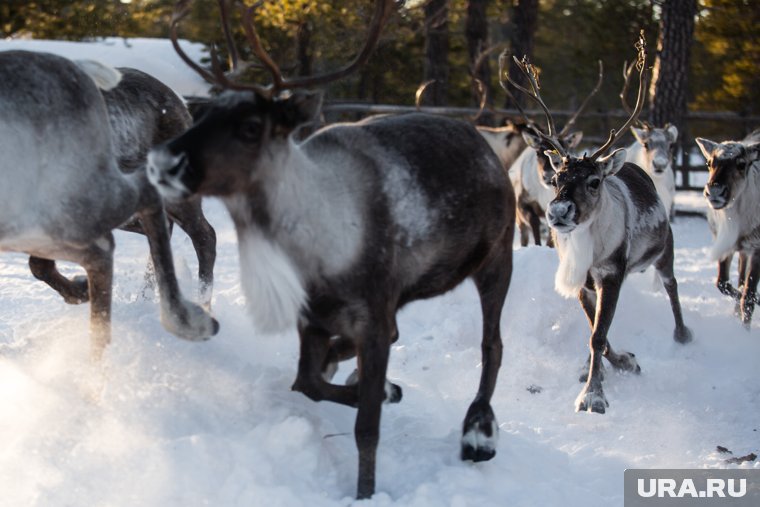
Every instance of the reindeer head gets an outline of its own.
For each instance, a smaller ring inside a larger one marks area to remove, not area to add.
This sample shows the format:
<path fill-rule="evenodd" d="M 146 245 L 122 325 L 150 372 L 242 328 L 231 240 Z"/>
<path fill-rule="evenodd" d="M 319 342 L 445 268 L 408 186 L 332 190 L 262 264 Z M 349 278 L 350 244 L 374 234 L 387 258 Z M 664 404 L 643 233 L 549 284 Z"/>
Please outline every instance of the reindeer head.
<path fill-rule="evenodd" d="M 258 174 L 263 166 L 274 163 L 277 143 L 287 142 L 288 136 L 299 126 L 313 121 L 318 114 L 321 104 L 321 93 L 297 92 L 284 97 L 268 98 L 254 92 L 228 91 L 208 105 L 202 117 L 185 133 L 151 150 L 148 159 L 148 177 L 166 198 L 184 198 L 192 194 L 223 196 L 242 191 L 256 183 Z"/>
<path fill-rule="evenodd" d="M 663 128 L 657 128 L 644 123 L 642 127 L 631 127 L 631 131 L 636 139 L 644 148 L 644 155 L 647 165 L 653 168 L 654 174 L 661 174 L 672 170 L 672 155 L 674 146 L 678 136 L 678 129 L 673 125 L 668 124 Z"/>
<path fill-rule="evenodd" d="M 704 193 L 711 207 L 716 210 L 730 207 L 739 195 L 743 192 L 747 185 L 747 173 L 752 164 L 760 160 L 760 143 L 748 146 L 739 142 L 730 141 L 718 143 L 702 138 L 696 138 L 697 143 L 706 160 L 709 171 L 709 177 L 704 189 Z"/>
<path fill-rule="evenodd" d="M 211 71 L 201 67 L 186 55 L 178 43 L 177 29 L 180 21 L 187 16 L 190 6 L 189 0 L 179 0 L 171 22 L 171 40 L 179 56 L 206 80 L 227 90 L 205 107 L 192 128 L 182 135 L 151 150 L 148 161 L 148 177 L 166 198 L 183 198 L 195 193 L 206 195 L 224 196 L 243 191 L 255 183 L 262 168 L 276 165 L 278 155 L 287 152 L 280 149 L 296 128 L 315 119 L 321 107 L 321 94 L 317 93 L 291 90 L 321 85 L 337 80 L 353 72 L 366 62 L 377 44 L 383 27 L 395 8 L 395 0 L 375 0 L 373 14 L 364 44 L 352 61 L 340 68 L 320 74 L 288 78 L 283 76 L 280 68 L 265 50 L 253 22 L 253 15 L 260 2 L 251 7 L 239 2 L 234 2 L 240 12 L 246 37 L 253 53 L 273 79 L 269 87 L 236 82 L 223 72 L 215 51 L 211 52 Z M 228 5 L 227 0 L 219 0 L 223 28 L 232 57 L 235 62 L 238 54 L 230 35 Z M 237 71 L 234 63 L 231 76 Z"/>
<path fill-rule="evenodd" d="M 625 163 L 626 150 L 620 148 L 607 156 L 603 156 L 613 145 L 618 137 L 617 132 L 623 132 L 630 127 L 640 114 L 644 101 L 646 86 L 646 42 L 642 31 L 636 46 L 638 55 L 636 66 L 640 71 L 638 92 L 636 106 L 624 124 L 618 131 L 612 130 L 607 141 L 595 152 L 590 156 L 575 157 L 570 155 L 566 144 L 562 139 L 568 128 L 567 124 L 561 133 L 556 134 L 551 114 L 540 96 L 537 74 L 525 57 L 522 62 L 515 59 L 519 67 L 529 80 L 530 89 L 522 87 L 507 77 L 514 86 L 537 101 L 542 108 L 547 119 L 548 133 L 544 134 L 538 127 L 533 129 L 542 146 L 551 146 L 543 152 L 551 164 L 552 172 L 550 180 L 555 189 L 555 198 L 547 207 L 547 220 L 552 228 L 562 233 L 569 233 L 595 216 L 595 212 L 604 192 L 604 180 L 618 172 Z M 503 58 L 500 62 L 500 76 L 504 74 Z M 597 89 L 601 83 L 602 68 L 600 64 L 600 78 Z M 548 179 L 544 170 L 542 180 Z M 575 115 L 569 123 L 574 122 Z M 507 89 L 502 82 L 502 87 Z"/>
<path fill-rule="evenodd" d="M 605 178 L 612 176 L 620 170 L 625 163 L 626 149 L 619 149 L 607 156 L 596 160 L 585 156 L 581 157 L 561 156 L 558 152 L 547 150 L 544 154 L 549 158 L 554 174 L 551 181 L 555 189 L 555 198 L 548 206 L 546 215 L 549 225 L 559 232 L 568 233 L 595 216 L 594 212 L 604 191 L 604 182 Z"/>

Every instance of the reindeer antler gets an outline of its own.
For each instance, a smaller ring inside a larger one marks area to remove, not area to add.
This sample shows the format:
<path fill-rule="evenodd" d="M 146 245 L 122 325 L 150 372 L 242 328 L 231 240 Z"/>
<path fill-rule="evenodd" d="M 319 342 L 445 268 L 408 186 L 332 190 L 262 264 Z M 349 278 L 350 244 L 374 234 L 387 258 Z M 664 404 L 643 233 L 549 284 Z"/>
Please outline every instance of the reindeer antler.
<path fill-rule="evenodd" d="M 531 91 L 512 80 L 508 72 L 506 63 L 508 56 L 506 50 L 499 56 L 499 81 L 501 86 L 511 99 L 525 120 L 529 129 L 541 138 L 546 141 L 559 153 L 564 157 L 568 154 L 556 136 L 554 122 L 548 108 L 539 94 L 540 87 L 538 79 L 538 74 L 535 68 L 528 60 L 527 56 L 523 57 L 522 61 L 513 56 L 513 58 L 521 72 L 526 75 L 530 83 Z M 534 99 L 541 107 L 544 112 L 547 122 L 548 134 L 546 134 L 531 120 L 515 98 L 504 81 L 504 78 L 517 89 Z"/>
<path fill-rule="evenodd" d="M 262 2 L 260 1 L 248 8 L 241 3 L 236 2 L 241 14 L 246 37 L 254 54 L 272 76 L 272 83 L 267 87 L 250 84 L 242 84 L 229 79 L 222 70 L 215 49 L 211 49 L 211 73 L 190 59 L 180 47 L 177 41 L 177 30 L 179 22 L 188 15 L 190 0 L 178 0 L 171 22 L 170 37 L 175 50 L 185 63 L 206 80 L 228 89 L 251 90 L 265 96 L 271 97 L 286 89 L 300 88 L 327 84 L 348 75 L 366 63 L 376 46 L 383 28 L 395 7 L 395 0 L 375 0 L 373 15 L 363 47 L 352 61 L 337 70 L 316 75 L 291 78 L 283 77 L 281 69 L 264 48 L 254 25 L 253 14 Z M 230 48 L 231 58 L 235 58 L 237 52 L 230 36 L 229 23 L 226 0 L 219 0 L 225 37 Z"/>
<path fill-rule="evenodd" d="M 627 101 L 627 97 L 630 85 L 631 78 L 633 71 L 639 61 L 635 59 L 630 65 L 626 62 L 624 62 L 623 69 L 624 84 L 619 96 L 624 110 L 630 115 L 632 115 L 633 111 Z M 647 122 L 636 118 L 635 123 L 645 128 L 651 128 L 651 125 Z"/>
<path fill-rule="evenodd" d="M 625 132 L 635 121 L 642 110 L 646 92 L 647 71 L 646 62 L 647 57 L 646 42 L 643 29 L 640 32 L 639 39 L 635 45 L 638 55 L 635 65 L 639 72 L 639 87 L 636 104 L 628 119 L 619 130 L 612 129 L 608 139 L 600 148 L 589 157 L 590 161 L 594 161 L 607 151 L 614 143 L 620 132 Z"/>

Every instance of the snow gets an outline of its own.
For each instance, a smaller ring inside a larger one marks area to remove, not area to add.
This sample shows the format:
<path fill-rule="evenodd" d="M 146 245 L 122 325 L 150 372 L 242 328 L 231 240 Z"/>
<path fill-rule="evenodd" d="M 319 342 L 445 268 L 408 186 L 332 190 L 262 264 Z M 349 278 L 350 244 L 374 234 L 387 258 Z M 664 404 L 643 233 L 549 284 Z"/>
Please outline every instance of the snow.
<path fill-rule="evenodd" d="M 290 389 L 297 367 L 298 341 L 295 331 L 257 337 L 247 313 L 239 277 L 238 248 L 233 225 L 220 201 L 208 199 L 203 205 L 219 236 L 213 310 L 222 330 L 208 342 L 191 343 L 172 337 L 160 327 L 157 301 L 143 297 L 147 244 L 142 236 L 116 231 L 113 319 L 114 337 L 100 365 L 88 362 L 88 306 L 68 306 L 50 289 L 32 278 L 23 254 L 0 255 L 0 483 L 1 505 L 58 507 L 71 506 L 345 506 L 354 503 L 357 457 L 353 436 L 355 410 L 326 402 L 315 403 Z M 674 343 L 672 314 L 664 291 L 653 292 L 648 274 L 630 276 L 624 286 L 609 338 L 616 349 L 635 352 L 642 375 L 618 374 L 608 367 L 604 390 L 611 405 L 605 415 L 573 412 L 573 402 L 582 386 L 577 379 L 587 356 L 588 326 L 577 301 L 564 299 L 552 289 L 558 262 L 555 250 L 534 246 L 516 249 L 512 282 L 501 324 L 505 347 L 503 363 L 492 404 L 501 429 L 495 459 L 477 465 L 458 460 L 461 422 L 480 378 L 480 310 L 475 289 L 469 281 L 442 297 L 410 304 L 398 314 L 400 338 L 392 350 L 388 376 L 405 390 L 402 403 L 383 407 L 375 496 L 361 506 L 622 506 L 623 471 L 627 468 L 696 468 L 727 467 L 715 446 L 725 446 L 739 456 L 758 451 L 760 313 L 748 333 L 733 315 L 733 302 L 714 289 L 715 264 L 709 260 L 710 235 L 704 218 L 678 216 L 675 222 L 676 270 L 686 322 L 696 334 L 693 344 Z M 197 294 L 196 261 L 190 240 L 178 229 L 172 239 L 180 285 L 188 297 Z M 698 195 L 677 195 L 677 207 L 699 207 Z M 344 380 L 354 367 L 343 365 L 335 380 Z M 62 264 L 66 275 L 82 273 L 78 267 Z M 756 462 L 741 467 L 760 468 Z"/>

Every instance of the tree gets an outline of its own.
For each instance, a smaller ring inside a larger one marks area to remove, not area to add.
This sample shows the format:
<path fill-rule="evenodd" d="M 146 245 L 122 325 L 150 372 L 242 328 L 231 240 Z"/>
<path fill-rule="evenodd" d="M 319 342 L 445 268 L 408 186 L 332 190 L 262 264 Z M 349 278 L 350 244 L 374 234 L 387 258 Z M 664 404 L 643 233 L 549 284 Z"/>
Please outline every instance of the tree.
<path fill-rule="evenodd" d="M 539 12 L 539 0 L 518 0 L 513 4 L 511 22 L 509 23 L 507 32 L 511 54 L 520 58 L 526 56 L 532 60 L 534 51 L 535 37 Z M 519 71 L 514 61 L 510 59 L 509 66 L 509 72 L 512 79 L 523 86 L 527 85 L 527 80 Z M 516 92 L 510 83 L 509 87 L 514 97 L 520 104 L 524 104 L 526 99 L 521 93 Z M 506 98 L 505 107 L 514 107 L 510 98 Z"/>
<path fill-rule="evenodd" d="M 650 120 L 654 125 L 660 126 L 670 123 L 678 127 L 683 139 L 685 113 L 687 109 L 687 95 L 691 45 L 693 37 L 695 18 L 697 11 L 697 0 L 666 0 L 661 4 L 660 31 L 657 44 L 657 54 L 652 75 L 650 94 L 651 105 Z"/>
<path fill-rule="evenodd" d="M 488 24 L 487 11 L 489 0 L 468 0 L 467 5 L 467 13 L 465 31 L 468 53 L 468 60 L 473 79 L 478 81 L 483 88 L 481 91 L 473 82 L 473 96 L 475 105 L 479 106 L 484 93 L 488 106 L 493 103 L 491 87 L 491 73 L 488 58 L 481 58 L 482 54 L 489 49 Z M 482 124 L 489 124 L 493 121 L 489 116 L 484 114 L 479 120 Z"/>
<path fill-rule="evenodd" d="M 425 21 L 425 81 L 432 81 L 422 98 L 425 105 L 446 105 L 449 85 L 449 67 L 448 63 L 449 47 L 448 13 L 449 11 L 448 0 L 431 0 L 424 5 Z"/>

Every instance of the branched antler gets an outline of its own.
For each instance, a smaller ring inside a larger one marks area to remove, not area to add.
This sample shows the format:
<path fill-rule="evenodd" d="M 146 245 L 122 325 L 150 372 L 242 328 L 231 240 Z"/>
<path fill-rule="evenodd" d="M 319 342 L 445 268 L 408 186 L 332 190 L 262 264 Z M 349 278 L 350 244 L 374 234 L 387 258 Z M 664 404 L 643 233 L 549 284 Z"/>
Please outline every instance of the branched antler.
<path fill-rule="evenodd" d="M 635 46 L 638 53 L 635 65 L 639 72 L 639 86 L 636 105 L 624 125 L 619 130 L 612 129 L 608 139 L 600 148 L 589 157 L 590 160 L 594 161 L 606 152 L 614 143 L 620 132 L 624 132 L 635 122 L 643 107 L 646 91 L 647 73 L 648 69 L 646 66 L 647 53 L 646 42 L 643 29 Z"/>
<path fill-rule="evenodd" d="M 236 2 L 241 15 L 246 38 L 255 56 L 269 72 L 272 77 L 272 83 L 266 87 L 250 84 L 242 84 L 229 79 L 222 70 L 215 48 L 211 49 L 211 72 L 200 66 L 187 56 L 177 42 L 177 31 L 179 22 L 186 17 L 189 12 L 190 0 L 178 0 L 171 22 L 170 37 L 175 50 L 185 63 L 206 80 L 224 88 L 240 90 L 251 90 L 262 95 L 271 97 L 284 90 L 322 85 L 337 80 L 350 74 L 366 63 L 376 46 L 383 28 L 395 8 L 395 0 L 375 0 L 373 16 L 368 29 L 368 34 L 362 48 L 352 61 L 337 70 L 316 75 L 288 78 L 283 77 L 281 69 L 264 48 L 254 24 L 253 15 L 262 2 L 258 2 L 251 7 L 247 7 L 240 2 Z M 224 33 L 230 49 L 231 61 L 235 65 L 237 52 L 230 34 L 227 0 L 219 0 Z"/>

